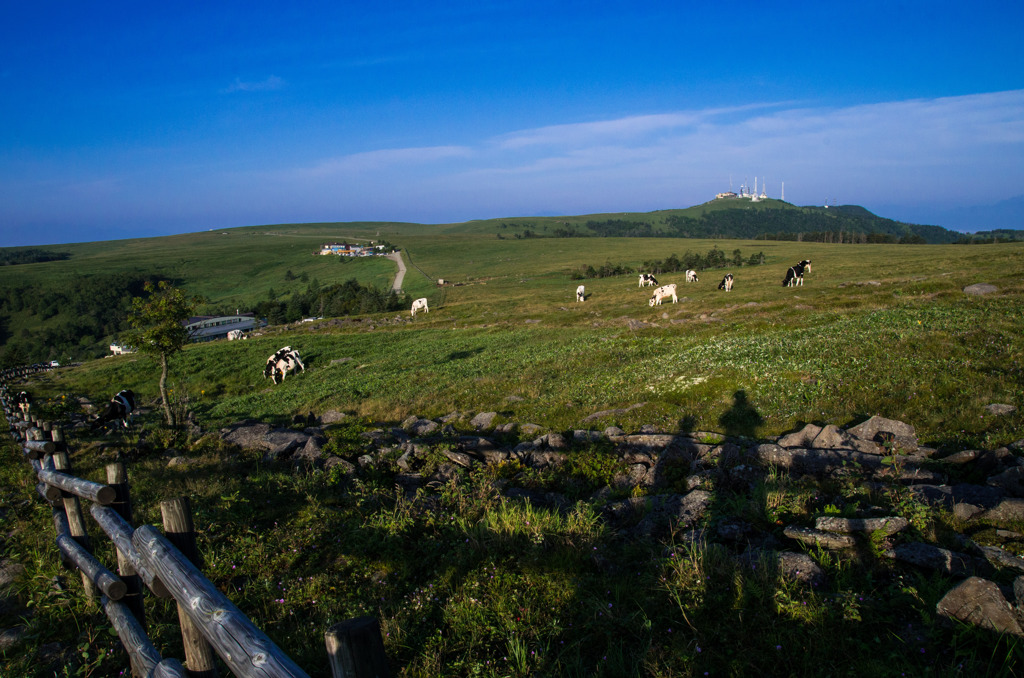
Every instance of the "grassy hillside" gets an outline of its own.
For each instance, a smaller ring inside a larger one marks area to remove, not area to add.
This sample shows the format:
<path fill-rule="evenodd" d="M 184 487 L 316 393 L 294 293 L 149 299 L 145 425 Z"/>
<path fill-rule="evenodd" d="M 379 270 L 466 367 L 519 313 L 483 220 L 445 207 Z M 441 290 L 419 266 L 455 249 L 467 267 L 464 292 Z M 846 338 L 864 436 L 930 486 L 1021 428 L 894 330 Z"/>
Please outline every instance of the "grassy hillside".
<path fill-rule="evenodd" d="M 910 420 L 935 441 L 1000 436 L 979 413 L 989 401 L 1019 402 L 1022 351 L 1020 278 L 1024 245 L 964 246 L 845 246 L 802 243 L 644 239 L 499 240 L 463 234 L 407 236 L 403 241 L 409 268 L 404 286 L 411 297 L 427 296 L 431 311 L 410 321 L 407 311 L 268 329 L 266 335 L 241 344 L 224 342 L 190 347 L 174 363 L 179 393 L 188 393 L 198 414 L 220 424 L 240 416 L 279 417 L 334 408 L 377 419 L 400 419 L 411 414 L 438 416 L 456 410 L 494 410 L 519 419 L 565 429 L 595 411 L 645 403 L 616 424 L 626 427 L 652 422 L 671 429 L 685 424 L 714 429 L 742 390 L 764 418 L 758 434 L 780 433 L 806 421 L 846 421 L 875 411 Z M 634 275 L 586 280 L 587 302 L 575 303 L 573 273 L 583 264 L 611 261 L 638 266 L 645 260 L 683 253 L 678 244 L 699 252 L 713 248 L 765 253 L 765 265 L 730 268 L 737 282 L 729 294 L 716 289 L 723 271 L 705 272 L 699 283 L 685 284 L 681 274 L 662 275 L 660 282 L 677 282 L 681 303 L 651 308 Z M 73 385 L 126 384 L 152 397 L 156 371 L 144 356 L 107 358 L 60 374 Z M 265 357 L 285 343 L 301 349 L 308 371 L 273 389 L 260 375 Z M 803 288 L 782 288 L 784 268 L 804 257 L 814 261 Z M 999 294 L 978 298 L 961 293 L 963 286 L 987 281 L 1000 287 Z M 298 256 L 286 265 L 345 268 L 358 265 Z"/>
<path fill-rule="evenodd" d="M 192 500 L 205 573 L 312 675 L 326 675 L 321 633 L 333 622 L 368 613 L 380 619 L 398 676 L 442 676 L 959 675 L 1015 675 L 1024 664 L 1021 642 L 976 628 L 942 626 L 935 605 L 955 579 L 883 559 L 881 540 L 849 557 L 809 546 L 805 551 L 827 575 L 820 589 L 733 558 L 746 542 L 690 540 L 679 532 L 655 539 L 627 538 L 603 517 L 610 501 L 627 499 L 609 484 L 622 465 L 600 444 L 572 448 L 563 469 L 537 471 L 513 460 L 474 469 L 406 494 L 385 465 L 352 476 L 268 461 L 220 442 L 218 427 L 248 418 L 289 426 L 296 415 L 345 412 L 345 423 L 326 429 L 333 450 L 354 460 L 364 451 L 366 429 L 389 428 L 407 417 L 497 411 L 497 422 L 534 423 L 546 430 L 605 429 L 713 432 L 756 439 L 798 429 L 806 422 L 845 424 L 877 414 L 914 424 L 922 443 L 944 450 L 993 449 L 1024 437 L 1024 243 L 965 246 L 871 245 L 652 238 L 498 238 L 488 229 L 373 224 L 352 232 L 385 237 L 404 249 L 409 296 L 427 296 L 431 311 L 410 320 L 407 310 L 271 328 L 247 341 L 192 345 L 170 362 L 173 406 L 193 427 L 168 432 L 155 410 L 159 368 L 141 354 L 106 358 L 50 372 L 26 384 L 42 410 L 57 417 L 78 411 L 79 396 L 102 402 L 120 388 L 134 388 L 145 408 L 129 435 L 73 439 L 75 468 L 92 480 L 119 449 L 130 461 L 137 524 L 159 522 L 158 500 L 183 494 Z M 52 520 L 18 451 L 9 442 L 0 448 L 3 556 L 27 564 L 15 593 L 33 611 L 22 623 L 12 611 L 3 621 L 28 627 L 23 647 L 3 656 L 14 675 L 44 676 L 56 662 L 82 675 L 115 675 L 125 665 L 98 612 L 83 603 L 75 582 L 66 585 L 52 541 Z M 355 272 L 384 284 L 392 272 L 310 255 L 322 240 L 355 236 L 315 225 L 184 236 L 159 256 L 137 243 L 95 245 L 66 261 L 13 267 L 47 280 L 47 267 L 89 262 L 87 273 L 130 264 L 118 248 L 139 247 L 135 260 L 151 267 L 181 260 L 175 278 L 218 299 L 257 300 L 292 271 L 328 282 Z M 716 500 L 700 526 L 713 530 L 750 527 L 773 549 L 783 544 L 782 524 L 811 525 L 817 516 L 881 510 L 913 520 L 912 537 L 952 548 L 964 526 L 951 512 L 925 507 L 899 485 L 883 490 L 845 477 L 817 482 L 768 470 L 754 482 L 712 482 Z M 587 301 L 575 303 L 575 271 L 607 262 L 629 265 L 714 249 L 764 254 L 765 264 L 702 272 L 700 282 L 687 284 L 680 273 L 658 275 L 661 283 L 677 283 L 680 303 L 651 308 L 634 274 L 584 280 Z M 261 376 L 265 358 L 283 344 L 299 348 L 308 368 L 275 386 Z M 153 639 L 170 656 L 181 656 L 173 607 L 156 601 L 148 612 Z M 561 509 L 511 498 L 503 491 L 513 485 L 569 498 Z M 802 288 L 782 288 L 784 270 L 803 258 L 814 262 Z M 428 443 L 424 458 L 432 471 L 446 463 L 447 440 Z M 999 288 L 987 296 L 964 295 L 963 287 L 984 281 Z M 725 270 L 737 279 L 732 293 L 716 289 Z M 992 402 L 1016 405 L 1013 415 L 988 414 Z M 970 535 L 981 542 L 996 531 L 987 527 Z"/>

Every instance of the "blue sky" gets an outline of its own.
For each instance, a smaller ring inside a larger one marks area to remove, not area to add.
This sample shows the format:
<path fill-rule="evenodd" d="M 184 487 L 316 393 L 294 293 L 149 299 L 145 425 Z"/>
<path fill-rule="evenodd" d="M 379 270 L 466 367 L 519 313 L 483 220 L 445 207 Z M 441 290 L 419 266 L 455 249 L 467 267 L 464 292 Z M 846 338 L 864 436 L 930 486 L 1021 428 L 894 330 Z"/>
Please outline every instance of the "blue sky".
<path fill-rule="evenodd" d="M 797 204 L 860 204 L 885 217 L 975 230 L 1007 223 L 951 223 L 1024 192 L 1024 2 L 690 3 L 684 2 L 454 2 L 436 6 L 420 2 L 341 3 L 219 2 L 201 4 L 8 2 L 0 22 L 0 246 L 77 242 L 284 222 L 386 220 L 445 223 L 479 218 L 651 210 L 691 206 L 757 177 L 769 195 Z"/>

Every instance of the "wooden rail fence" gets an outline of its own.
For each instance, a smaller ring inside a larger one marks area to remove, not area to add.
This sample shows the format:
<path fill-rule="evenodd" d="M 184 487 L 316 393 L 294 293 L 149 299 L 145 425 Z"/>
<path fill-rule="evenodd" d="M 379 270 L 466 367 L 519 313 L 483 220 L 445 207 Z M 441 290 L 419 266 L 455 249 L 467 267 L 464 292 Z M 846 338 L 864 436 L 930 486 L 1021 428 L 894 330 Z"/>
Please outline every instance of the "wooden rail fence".
<path fill-rule="evenodd" d="M 127 652 L 133 675 L 139 678 L 183 677 L 210 678 L 217 676 L 216 655 L 235 676 L 246 678 L 307 678 L 307 674 L 201 573 L 190 506 L 186 497 L 161 502 L 163 533 L 149 525 L 133 528 L 126 470 L 120 461 L 106 465 L 107 483 L 97 483 L 72 475 L 63 429 L 15 407 L 8 384 L 49 366 L 0 370 L 0 401 L 12 434 L 38 479 L 37 492 L 52 509 L 57 545 L 63 562 L 80 570 L 85 596 L 102 607 Z M 384 678 L 390 675 L 378 621 L 372 617 L 361 617 L 333 625 L 325 634 L 328 662 L 333 678 Z M 185 656 L 184 665 L 178 658 L 164 658 L 146 634 L 144 593 L 161 598 L 173 598 L 177 603 Z M 117 574 L 95 559 L 81 500 L 91 502 L 88 513 L 116 548 Z"/>

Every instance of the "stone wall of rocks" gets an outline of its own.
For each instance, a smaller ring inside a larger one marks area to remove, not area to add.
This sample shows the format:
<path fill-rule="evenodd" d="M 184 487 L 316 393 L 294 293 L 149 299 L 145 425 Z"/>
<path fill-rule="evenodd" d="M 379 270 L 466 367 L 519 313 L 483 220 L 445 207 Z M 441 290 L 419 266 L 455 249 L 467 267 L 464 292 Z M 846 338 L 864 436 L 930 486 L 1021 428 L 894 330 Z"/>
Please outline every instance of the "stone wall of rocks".
<path fill-rule="evenodd" d="M 905 537 L 908 520 L 874 508 L 854 517 L 821 516 L 813 525 L 783 525 L 781 531 L 766 532 L 738 518 L 715 514 L 716 488 L 750 488 L 768 472 L 863 483 L 877 489 L 899 485 L 923 504 L 948 509 L 965 525 L 993 525 L 1003 539 L 1024 549 L 1024 535 L 1016 531 L 1024 522 L 1024 439 L 997 450 L 962 450 L 946 455 L 919 443 L 913 425 L 876 416 L 851 428 L 809 425 L 797 432 L 764 442 L 729 438 L 713 432 L 664 433 L 647 426 L 631 434 L 614 427 L 601 430 L 547 431 L 533 424 L 496 423 L 497 413 L 453 414 L 434 420 L 411 417 L 397 426 L 366 432 L 362 449 L 345 458 L 326 454 L 326 427 L 346 419 L 342 413 L 329 412 L 318 418 L 310 417 L 303 431 L 248 420 L 222 429 L 219 434 L 226 443 L 261 452 L 267 460 L 286 461 L 357 474 L 371 467 L 395 468 L 395 483 L 412 493 L 420 487 L 435 488 L 457 477 L 456 469 L 512 460 L 535 470 L 561 466 L 577 446 L 601 441 L 618 455 L 625 471 L 594 496 L 607 523 L 624 538 L 659 537 L 672 530 L 688 539 L 727 544 L 739 559 L 771 558 L 782 573 L 814 585 L 824 584 L 825 574 L 807 554 L 792 549 L 796 544 L 815 545 L 857 558 L 869 551 L 908 565 L 963 579 L 938 605 L 938 614 L 1024 636 L 1024 575 L 1011 586 L 1000 586 L 986 578 L 998 573 L 1024 573 L 1024 558 L 997 546 L 979 544 L 959 534 L 957 551 Z M 573 503 L 557 492 L 536 492 L 509 481 L 501 490 L 508 497 L 566 510 Z M 974 484 L 947 482 L 950 474 L 985 478 Z M 446 463 L 426 465 L 427 455 L 440 451 Z"/>

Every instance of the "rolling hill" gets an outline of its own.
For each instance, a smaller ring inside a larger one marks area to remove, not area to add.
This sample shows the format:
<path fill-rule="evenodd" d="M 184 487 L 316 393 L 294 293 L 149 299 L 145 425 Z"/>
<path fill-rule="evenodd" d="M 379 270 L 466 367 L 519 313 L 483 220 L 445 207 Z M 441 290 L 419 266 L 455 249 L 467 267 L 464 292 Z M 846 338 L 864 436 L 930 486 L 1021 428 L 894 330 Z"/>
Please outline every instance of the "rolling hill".
<path fill-rule="evenodd" d="M 332 240 L 387 241 L 402 248 L 413 269 L 425 261 L 437 264 L 435 272 L 412 279 L 410 293 L 424 295 L 436 278 L 486 278 L 502 260 L 507 241 L 559 242 L 573 245 L 541 245 L 533 262 L 548 267 L 535 274 L 570 276 L 573 270 L 614 262 L 612 270 L 630 271 L 674 251 L 693 248 L 701 252 L 711 246 L 699 240 L 794 241 L 846 244 L 923 243 L 954 243 L 962 235 L 937 227 L 906 224 L 879 217 L 859 206 L 799 207 L 777 200 L 718 199 L 693 207 L 652 212 L 495 219 L 436 225 L 383 222 L 318 223 L 244 227 L 162 237 L 71 244 L 55 247 L 0 248 L 0 330 L 0 365 L 103 356 L 108 343 L 125 329 L 128 305 L 147 280 L 167 279 L 209 300 L 198 312 L 211 315 L 251 309 L 275 323 L 293 319 L 299 313 L 324 314 L 311 307 L 353 308 L 323 300 L 323 288 L 348 284 L 381 291 L 389 288 L 394 271 L 392 263 L 375 258 L 354 260 L 315 256 L 321 244 Z"/>

